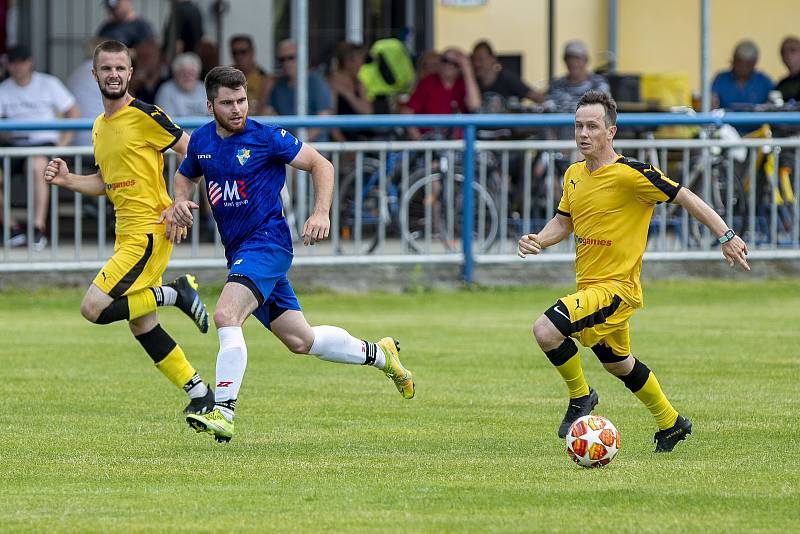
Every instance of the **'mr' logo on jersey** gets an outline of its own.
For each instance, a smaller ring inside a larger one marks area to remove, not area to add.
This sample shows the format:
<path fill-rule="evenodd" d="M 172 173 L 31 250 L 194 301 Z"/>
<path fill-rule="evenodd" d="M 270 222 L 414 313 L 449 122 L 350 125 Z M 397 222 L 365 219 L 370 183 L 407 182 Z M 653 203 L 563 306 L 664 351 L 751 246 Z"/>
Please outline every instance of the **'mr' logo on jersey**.
<path fill-rule="evenodd" d="M 211 205 L 216 207 L 222 200 L 224 206 L 228 207 L 237 206 L 247 203 L 247 196 L 245 190 L 245 182 L 241 180 L 230 181 L 226 180 L 221 184 L 214 181 L 209 181 L 208 186 L 208 194 Z"/>

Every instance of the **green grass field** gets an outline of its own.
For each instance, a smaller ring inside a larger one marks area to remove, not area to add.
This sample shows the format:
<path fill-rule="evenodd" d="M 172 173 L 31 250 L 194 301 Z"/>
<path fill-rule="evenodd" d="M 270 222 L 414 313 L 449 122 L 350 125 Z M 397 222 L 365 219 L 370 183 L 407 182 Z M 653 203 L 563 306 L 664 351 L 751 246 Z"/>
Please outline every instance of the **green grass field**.
<path fill-rule="evenodd" d="M 3 400 L 0 422 L 0 531 L 101 532 L 180 531 L 348 531 L 467 532 L 688 531 L 699 532 L 796 531 L 799 519 L 798 371 L 800 367 L 800 289 L 796 280 L 762 282 L 661 282 L 646 286 L 647 306 L 633 317 L 633 351 L 653 369 L 676 408 L 694 421 L 694 434 L 670 455 L 653 455 L 654 425 L 648 413 L 618 380 L 605 373 L 590 351 L 582 352 L 587 378 L 601 395 L 597 413 L 610 417 L 622 434 L 621 452 L 607 468 L 582 470 L 568 459 L 555 432 L 566 405 L 565 388 L 529 334 L 532 321 L 569 287 L 397 295 L 300 295 L 310 323 L 341 325 L 358 337 L 376 338 L 391 334 L 401 340 L 403 361 L 416 373 L 417 397 L 404 402 L 389 380 L 376 369 L 338 365 L 288 353 L 252 318 L 245 327 L 250 362 L 237 407 L 236 436 L 226 445 L 189 430 L 180 415 L 185 396 L 158 373 L 122 323 L 103 327 L 86 323 L 79 315 L 80 290 L 0 294 Z M 203 337 L 177 310 L 165 310 L 161 319 L 205 378 L 212 379 L 218 342 L 214 331 Z M 206 290 L 204 297 L 213 304 L 216 294 Z"/>

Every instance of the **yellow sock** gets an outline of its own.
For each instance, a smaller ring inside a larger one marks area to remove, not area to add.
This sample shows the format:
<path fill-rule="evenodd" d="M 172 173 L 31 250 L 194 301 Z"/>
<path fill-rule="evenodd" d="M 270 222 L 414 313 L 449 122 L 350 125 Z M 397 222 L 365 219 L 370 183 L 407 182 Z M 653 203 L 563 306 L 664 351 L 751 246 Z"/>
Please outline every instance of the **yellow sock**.
<path fill-rule="evenodd" d="M 143 316 L 156 310 L 157 307 L 155 297 L 152 290 L 147 288 L 127 296 L 129 315 L 129 321 Z"/>
<path fill-rule="evenodd" d="M 195 375 L 195 370 L 189 362 L 180 346 L 176 344 L 174 348 L 161 360 L 155 366 L 174 384 L 180 389 Z"/>
<path fill-rule="evenodd" d="M 664 394 L 657 379 L 651 370 L 643 387 L 633 393 L 648 409 L 655 419 L 660 430 L 664 430 L 671 427 L 675 424 L 678 414 Z"/>
<path fill-rule="evenodd" d="M 570 398 L 578 398 L 589 394 L 589 388 L 583 373 L 580 361 L 580 354 L 578 352 L 565 363 L 556 367 L 566 384 L 568 388 Z"/>

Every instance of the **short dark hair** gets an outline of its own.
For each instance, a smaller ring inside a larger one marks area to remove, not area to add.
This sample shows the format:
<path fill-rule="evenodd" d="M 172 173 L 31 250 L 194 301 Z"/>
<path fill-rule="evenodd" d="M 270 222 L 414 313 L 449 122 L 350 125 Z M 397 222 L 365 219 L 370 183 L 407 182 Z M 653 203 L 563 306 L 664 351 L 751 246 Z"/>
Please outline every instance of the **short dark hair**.
<path fill-rule="evenodd" d="M 228 66 L 218 66 L 211 69 L 205 77 L 204 83 L 206 94 L 208 101 L 213 102 L 218 95 L 220 86 L 235 90 L 241 87 L 247 88 L 247 83 L 245 75 L 241 70 Z"/>
<path fill-rule="evenodd" d="M 610 94 L 604 91 L 596 90 L 590 90 L 585 93 L 578 102 L 576 107 L 576 111 L 582 107 L 597 104 L 599 104 L 603 106 L 605 110 L 605 121 L 606 127 L 608 127 L 616 124 L 617 112 L 617 104 Z"/>
<path fill-rule="evenodd" d="M 108 40 L 102 42 L 95 47 L 93 55 L 93 67 L 96 68 L 99 56 L 101 52 L 112 53 L 124 53 L 128 56 L 129 66 L 131 63 L 131 58 L 129 48 L 124 43 L 114 40 Z"/>
<path fill-rule="evenodd" d="M 250 49 L 254 49 L 253 39 L 247 34 L 237 34 L 232 36 L 229 40 L 229 47 L 233 47 L 234 43 L 239 42 L 245 42 Z"/>
<path fill-rule="evenodd" d="M 473 54 L 482 48 L 492 57 L 496 57 L 494 50 L 488 40 L 481 40 L 474 45 L 473 50 Z"/>

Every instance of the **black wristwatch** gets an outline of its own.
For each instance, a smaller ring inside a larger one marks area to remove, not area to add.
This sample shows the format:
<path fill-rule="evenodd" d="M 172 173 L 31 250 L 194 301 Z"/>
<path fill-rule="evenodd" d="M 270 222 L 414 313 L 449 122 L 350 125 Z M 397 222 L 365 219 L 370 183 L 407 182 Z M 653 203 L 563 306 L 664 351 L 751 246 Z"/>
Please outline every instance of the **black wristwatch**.
<path fill-rule="evenodd" d="M 728 229 L 723 236 L 722 236 L 718 238 L 718 243 L 723 244 L 733 239 L 733 238 L 736 234 L 735 233 L 732 229 Z"/>

